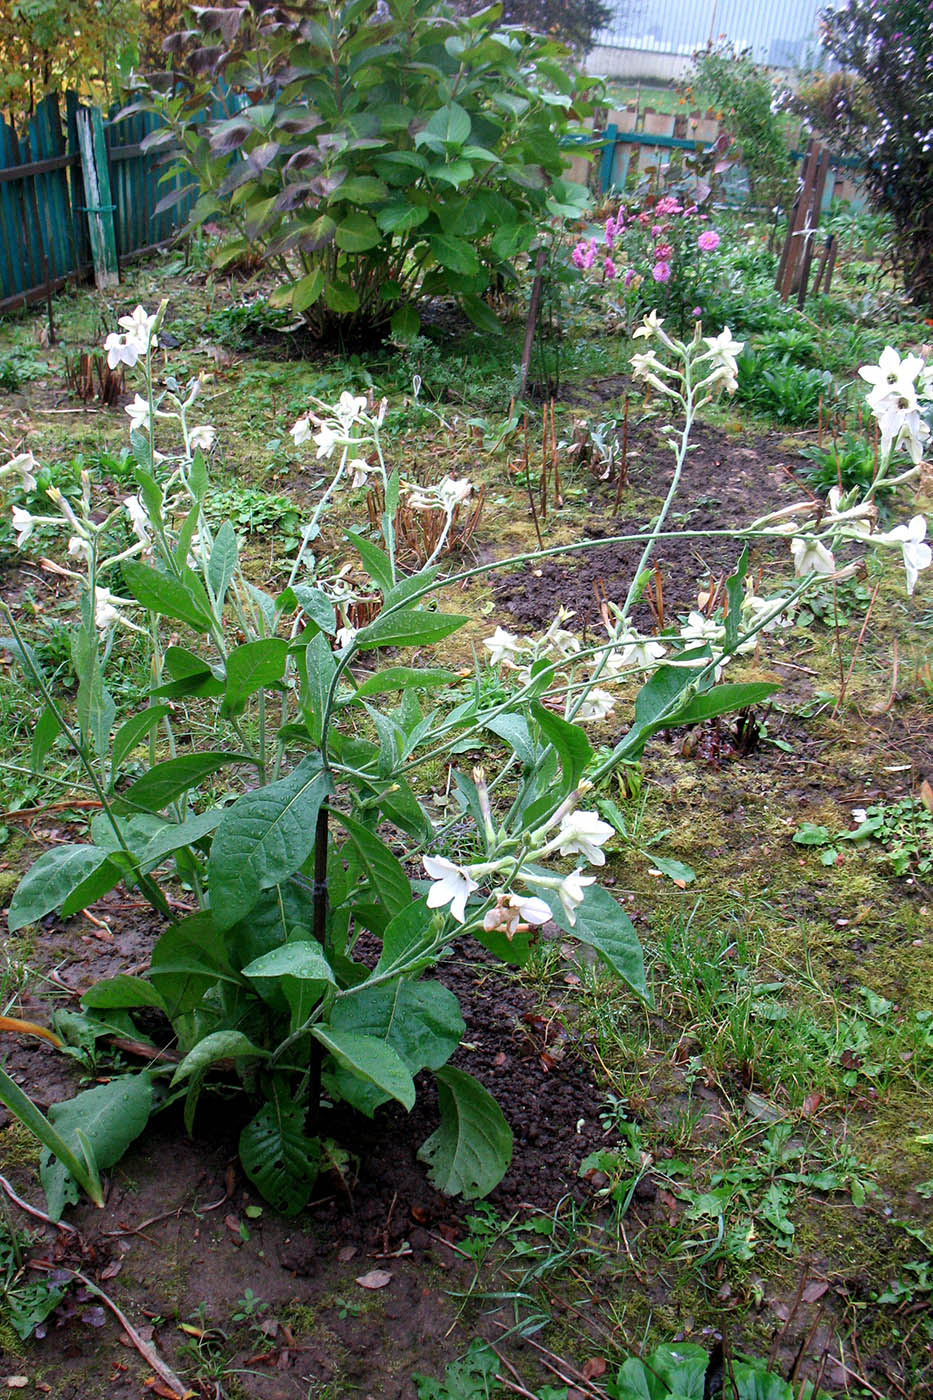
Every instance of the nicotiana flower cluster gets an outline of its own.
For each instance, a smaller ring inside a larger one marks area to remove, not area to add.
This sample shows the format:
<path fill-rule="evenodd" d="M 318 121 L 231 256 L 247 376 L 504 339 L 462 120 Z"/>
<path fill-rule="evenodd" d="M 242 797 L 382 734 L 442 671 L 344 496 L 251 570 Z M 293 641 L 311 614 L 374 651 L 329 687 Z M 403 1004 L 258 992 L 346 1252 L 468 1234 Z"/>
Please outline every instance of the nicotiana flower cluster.
<path fill-rule="evenodd" d="M 467 904 L 474 892 L 487 885 L 493 886 L 482 898 L 487 907 L 482 922 L 487 931 L 500 930 L 510 939 L 517 933 L 545 923 L 551 916 L 550 906 L 534 890 L 554 891 L 572 927 L 587 887 L 595 883 L 596 876 L 584 874 L 582 863 L 567 875 L 548 874 L 530 864 L 554 855 L 579 858 L 596 867 L 606 864 L 605 845 L 615 830 L 594 812 L 576 806 L 590 787 L 583 781 L 538 829 L 522 836 L 520 844 L 494 826 L 484 771 L 477 767 L 472 774 L 484 820 L 487 860 L 460 864 L 445 857 L 424 856 L 423 865 L 432 883 L 427 894 L 427 906 L 435 910 L 449 906 L 452 917 L 461 925 L 467 922 Z M 512 889 L 514 881 L 526 887 L 526 891 Z"/>

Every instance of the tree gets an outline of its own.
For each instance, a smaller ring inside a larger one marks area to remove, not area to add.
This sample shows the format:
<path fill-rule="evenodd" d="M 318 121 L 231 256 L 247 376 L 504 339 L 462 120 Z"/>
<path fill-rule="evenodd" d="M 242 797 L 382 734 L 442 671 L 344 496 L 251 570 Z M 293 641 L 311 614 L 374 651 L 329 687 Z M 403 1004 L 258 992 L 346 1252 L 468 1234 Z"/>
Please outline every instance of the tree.
<path fill-rule="evenodd" d="M 581 53 L 586 53 L 592 46 L 593 36 L 606 26 L 616 11 L 616 7 L 598 0 L 501 0 L 501 23 L 508 25 L 515 25 L 559 39 Z M 474 14 L 486 7 L 485 0 L 463 0 L 457 7 L 462 13 Z"/>
<path fill-rule="evenodd" d="M 825 86 L 821 125 L 835 148 L 858 158 L 873 207 L 888 213 L 893 221 L 897 254 L 908 294 L 919 304 L 933 311 L 933 81 L 933 21 L 928 0 L 890 0 L 882 7 L 874 0 L 850 0 L 841 8 L 822 12 L 823 46 L 850 76 Z"/>
<path fill-rule="evenodd" d="M 132 0 L 14 0 L 7 6 L 0 7 L 0 107 L 18 115 L 29 112 L 46 93 L 70 87 L 80 93 L 106 101 L 114 94 L 118 82 L 120 54 L 132 40 L 139 25 L 140 6 Z"/>

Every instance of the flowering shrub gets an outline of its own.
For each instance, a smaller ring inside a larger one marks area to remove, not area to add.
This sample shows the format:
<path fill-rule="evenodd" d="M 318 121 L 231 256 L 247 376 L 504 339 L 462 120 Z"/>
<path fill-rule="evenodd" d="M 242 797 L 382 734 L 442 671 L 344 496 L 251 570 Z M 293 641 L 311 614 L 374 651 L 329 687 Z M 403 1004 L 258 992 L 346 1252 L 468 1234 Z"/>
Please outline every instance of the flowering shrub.
<path fill-rule="evenodd" d="M 805 503 L 751 526 L 747 536 L 788 535 L 799 580 L 785 595 L 760 598 L 747 587 L 745 553 L 720 598 L 705 595 L 684 622 L 655 638 L 638 634 L 630 619 L 656 545 L 667 534 L 696 416 L 721 390 L 734 391 L 740 345 L 729 333 L 677 341 L 653 312 L 635 334 L 646 342 L 632 369 L 681 422 L 671 485 L 650 529 L 617 540 L 639 542 L 642 552 L 625 597 L 605 609 L 606 640 L 585 648 L 558 617 L 539 639 L 522 640 L 499 628 L 484 649 L 509 680 L 489 702 L 479 675 L 465 691 L 459 674 L 425 663 L 427 652 L 468 620 L 433 607 L 432 593 L 486 571 L 484 564 L 442 578 L 436 557 L 412 575 L 400 569 L 394 518 L 404 483 L 384 459 L 380 438 L 385 406 L 345 392 L 335 406 L 316 404 L 292 427 L 294 441 L 330 465 L 331 477 L 305 529 L 285 587 L 272 595 L 245 576 L 232 523 L 213 528 L 206 511 L 213 426 L 192 421 L 201 383 L 153 385 L 152 352 L 162 318 L 139 309 L 110 352 L 143 366 L 147 395 L 129 407 L 138 492 L 113 508 L 96 509 L 87 476 L 76 504 L 48 491 L 71 560 L 80 603 L 70 645 L 79 684 L 73 710 L 58 699 L 5 602 L 11 649 L 45 707 L 36 724 L 33 764 L 63 735 L 99 804 L 84 842 L 53 846 L 23 876 L 7 912 L 11 933 L 56 910 L 69 918 L 123 882 L 139 890 L 165 922 L 144 976 L 118 974 L 83 995 L 84 1035 L 131 1028 L 135 1010 L 157 1008 L 173 1026 L 180 1062 L 119 1075 L 42 1114 L 1 1070 L 0 1097 L 44 1143 L 41 1172 L 52 1216 L 58 1216 L 80 1185 L 101 1202 L 100 1169 L 115 1163 L 166 1094 L 181 1097 L 189 1132 L 212 1069 L 235 1073 L 252 1111 L 238 1143 L 244 1169 L 259 1191 L 282 1212 L 296 1214 L 310 1199 L 322 1159 L 323 1103 L 341 1100 L 369 1116 L 390 1100 L 413 1107 L 416 1075 L 429 1069 L 437 1081 L 440 1123 L 420 1151 L 438 1189 L 473 1197 L 492 1190 L 509 1165 L 512 1134 L 493 1098 L 468 1074 L 449 1063 L 465 1030 L 456 997 L 431 974 L 455 934 L 471 935 L 496 956 L 521 965 L 546 919 L 586 945 L 639 997 L 648 997 L 642 955 L 631 921 L 597 879 L 615 829 L 586 804 L 594 785 L 617 766 L 637 760 L 652 734 L 757 703 L 777 688 L 767 682 L 715 684 L 724 667 L 779 621 L 812 579 L 836 569 L 831 549 L 847 538 L 900 548 L 910 584 L 930 562 L 922 518 L 875 537 L 873 500 Z M 378 481 L 384 505 L 375 535 L 348 529 L 342 565 L 313 554 L 329 505 L 356 477 Z M 106 679 L 114 639 L 123 630 L 147 649 L 151 703 L 120 719 Z M 435 824 L 415 781 L 420 764 L 456 765 L 458 753 L 503 744 L 499 768 L 452 769 L 456 814 Z M 907 363 L 885 361 L 874 390 L 877 412 L 892 412 L 884 470 L 913 438 Z M 621 683 L 638 683 L 627 728 L 611 750 L 595 756 L 585 729 L 618 708 Z M 430 506 L 453 516 L 469 485 L 449 478 L 430 493 Z M 36 479 L 28 454 L 0 469 L 0 483 L 18 490 Z M 181 878 L 197 904 L 180 918 L 167 883 Z M 403 653 L 380 671 L 365 663 L 382 648 Z M 14 505 L 24 546 L 35 518 Z M 361 954 L 361 934 L 379 956 Z"/>
<path fill-rule="evenodd" d="M 717 260 L 711 258 L 721 244 L 721 234 L 709 225 L 709 217 L 694 203 L 685 203 L 675 194 L 664 194 L 638 211 L 622 206 L 607 219 L 601 236 L 580 240 L 571 253 L 571 263 L 593 283 L 603 284 L 608 295 L 625 305 L 629 325 L 648 311 L 659 311 L 685 335 L 703 313 L 717 273 Z"/>

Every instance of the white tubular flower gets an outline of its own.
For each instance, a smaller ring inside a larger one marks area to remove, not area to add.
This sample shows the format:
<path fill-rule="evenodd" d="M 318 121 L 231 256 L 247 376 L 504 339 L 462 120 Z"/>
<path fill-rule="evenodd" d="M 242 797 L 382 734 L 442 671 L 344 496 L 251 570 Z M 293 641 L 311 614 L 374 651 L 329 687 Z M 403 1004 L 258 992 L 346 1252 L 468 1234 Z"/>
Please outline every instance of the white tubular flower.
<path fill-rule="evenodd" d="M 137 393 L 131 403 L 125 406 L 124 412 L 129 416 L 131 432 L 145 428 L 150 433 L 152 426 L 149 402 Z"/>
<path fill-rule="evenodd" d="M 433 883 L 427 895 L 427 907 L 434 909 L 450 904 L 450 913 L 457 922 L 464 923 L 466 915 L 465 908 L 468 897 L 478 886 L 466 869 L 442 857 L 423 857 L 423 865 Z"/>
<path fill-rule="evenodd" d="M 590 691 L 577 711 L 575 718 L 582 723 L 602 721 L 614 712 L 615 700 L 610 692 L 595 686 Z"/>
<path fill-rule="evenodd" d="M 723 642 L 725 635 L 725 629 L 723 625 L 697 611 L 693 610 L 688 615 L 687 622 L 681 626 L 679 635 L 688 646 L 708 645 L 715 647 Z"/>
<path fill-rule="evenodd" d="M 873 399 L 879 400 L 890 394 L 900 397 L 914 398 L 916 377 L 924 372 L 924 363 L 918 356 L 910 354 L 902 358 L 897 350 L 887 345 L 879 357 L 878 364 L 861 366 L 858 373 L 872 388 L 867 401 L 874 407 Z"/>
<path fill-rule="evenodd" d="M 466 478 L 453 478 L 447 475 L 435 488 L 445 509 L 451 513 L 459 505 L 466 501 L 473 493 L 472 483 Z"/>
<path fill-rule="evenodd" d="M 501 626 L 497 626 L 493 636 L 483 640 L 483 647 L 489 651 L 489 663 L 495 666 L 505 661 L 511 662 L 512 658 L 519 655 L 525 648 L 524 643 L 515 635 L 505 630 Z"/>
<path fill-rule="evenodd" d="M 564 856 L 580 853 L 590 864 L 600 866 L 605 864 L 605 854 L 601 848 L 614 833 L 614 828 L 600 819 L 594 811 L 576 810 L 565 815 L 562 819 L 558 833 L 548 847 L 557 849 Z"/>
<path fill-rule="evenodd" d="M 142 305 L 137 305 L 132 314 L 119 318 L 118 323 L 127 333 L 127 341 L 132 340 L 138 345 L 140 354 L 145 354 L 149 348 L 157 348 L 158 342 L 157 337 L 152 334 L 157 315 L 148 315 Z"/>
<path fill-rule="evenodd" d="M 111 333 L 105 338 L 104 346 L 107 356 L 107 362 L 110 369 L 114 371 L 121 363 L 130 368 L 135 366 L 141 354 L 145 354 L 145 348 L 134 338 L 130 336 L 121 336 L 116 333 Z"/>
<path fill-rule="evenodd" d="M 21 487 L 25 492 L 30 493 L 36 490 L 37 482 L 33 472 L 40 468 L 31 450 L 16 456 L 0 468 L 0 481 L 4 481 L 8 478 L 17 477 Z"/>
<path fill-rule="evenodd" d="M 654 352 L 650 352 L 642 354 L 636 354 L 631 357 L 630 362 L 633 368 L 633 378 L 645 378 L 651 373 L 655 373 L 664 369 Z"/>
<path fill-rule="evenodd" d="M 123 504 L 129 516 L 133 530 L 139 540 L 145 544 L 149 544 L 149 533 L 151 526 L 150 518 L 139 495 L 123 499 Z"/>
<path fill-rule="evenodd" d="M 802 577 L 810 574 L 831 575 L 837 570 L 832 553 L 819 541 L 811 537 L 797 537 L 791 540 L 791 551 L 794 562 L 795 575 Z"/>
<path fill-rule="evenodd" d="M 335 639 L 337 643 L 338 649 L 342 650 L 350 646 L 354 640 L 359 629 L 349 626 L 344 626 L 336 630 Z"/>
<path fill-rule="evenodd" d="M 897 543 L 901 545 L 907 582 L 907 593 L 909 597 L 913 594 L 920 572 L 930 567 L 933 556 L 930 545 L 926 543 L 927 522 L 924 516 L 917 514 L 909 523 L 895 527 L 884 535 L 875 537 L 877 541 L 887 543 Z"/>
<path fill-rule="evenodd" d="M 352 473 L 351 486 L 355 489 L 366 484 L 370 468 L 369 464 L 365 459 L 357 457 L 353 459 L 349 462 L 348 466 Z"/>
<path fill-rule="evenodd" d="M 94 592 L 95 614 L 95 624 L 99 631 L 104 632 L 118 625 L 123 626 L 135 631 L 143 631 L 125 617 L 119 608 L 133 605 L 132 600 L 122 598 L 113 594 L 107 589 L 97 586 Z"/>
<path fill-rule="evenodd" d="M 322 423 L 317 432 L 312 435 L 317 447 L 316 458 L 320 460 L 331 456 L 336 446 L 343 441 L 341 434 L 335 431 L 333 427 L 326 423 Z"/>
<path fill-rule="evenodd" d="M 558 894 L 567 919 L 572 928 L 576 922 L 576 910 L 583 901 L 585 896 L 585 888 L 596 882 L 596 876 L 585 876 L 578 870 L 566 876 L 560 883 L 558 887 Z"/>
<path fill-rule="evenodd" d="M 365 412 L 367 405 L 367 400 L 365 396 L 355 396 L 344 390 L 340 396 L 338 403 L 334 408 L 334 413 L 346 430 Z"/>
<path fill-rule="evenodd" d="M 192 429 L 189 435 L 189 442 L 192 450 L 200 450 L 205 453 L 209 452 L 216 438 L 216 428 L 210 425 L 201 425 Z"/>
<path fill-rule="evenodd" d="M 889 452 L 898 447 L 905 448 L 916 466 L 923 456 L 924 446 L 930 435 L 930 429 L 920 414 L 916 399 L 911 406 L 909 400 L 891 395 L 872 406 L 880 431 L 880 449 L 882 456 L 887 456 Z"/>
<path fill-rule="evenodd" d="M 635 667 L 646 670 L 654 668 L 654 664 L 666 654 L 666 647 L 657 641 L 642 637 L 635 631 L 625 632 L 619 639 L 622 650 L 617 663 L 620 668 Z"/>
<path fill-rule="evenodd" d="M 292 436 L 296 447 L 300 447 L 312 437 L 312 426 L 310 417 L 306 415 L 299 417 L 290 430 Z"/>
<path fill-rule="evenodd" d="M 14 506 L 12 510 L 12 526 L 17 535 L 16 544 L 18 549 L 23 549 L 33 530 L 36 523 L 36 518 L 32 516 L 30 512 L 22 507 Z"/>
<path fill-rule="evenodd" d="M 510 940 L 520 931 L 530 925 L 539 926 L 551 918 L 551 910 L 544 900 L 531 896 L 522 896 L 516 893 L 507 894 L 501 891 L 495 894 L 497 902 L 495 907 L 487 911 L 483 921 L 484 929 L 488 932 L 499 930 Z"/>
<path fill-rule="evenodd" d="M 709 349 L 697 358 L 709 361 L 714 374 L 710 377 L 713 382 L 721 381 L 728 392 L 734 393 L 737 386 L 737 357 L 744 348 L 745 342 L 736 341 L 733 337 L 730 329 L 727 325 L 719 336 L 702 338 Z"/>
<path fill-rule="evenodd" d="M 633 339 L 640 338 L 649 338 L 659 333 L 663 324 L 663 318 L 658 318 L 656 309 L 652 309 L 650 313 L 643 318 L 643 323 L 633 333 Z"/>
<path fill-rule="evenodd" d="M 75 535 L 69 539 L 67 548 L 69 556 L 74 557 L 79 557 L 85 560 L 89 560 L 91 551 L 89 541 L 84 537 Z"/>

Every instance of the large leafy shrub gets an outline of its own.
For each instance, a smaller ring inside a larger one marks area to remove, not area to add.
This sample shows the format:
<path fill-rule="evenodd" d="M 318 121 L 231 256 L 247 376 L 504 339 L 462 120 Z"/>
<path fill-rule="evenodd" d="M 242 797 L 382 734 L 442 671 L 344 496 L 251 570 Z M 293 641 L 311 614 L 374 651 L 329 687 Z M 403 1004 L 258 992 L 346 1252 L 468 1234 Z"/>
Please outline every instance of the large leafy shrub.
<path fill-rule="evenodd" d="M 823 44 L 848 75 L 809 89 L 810 116 L 835 146 L 863 161 L 863 177 L 874 208 L 889 214 L 894 223 L 897 252 L 908 292 L 920 304 L 933 308 L 933 156 L 930 149 L 933 126 L 933 25 L 927 0 L 894 0 L 882 7 L 867 0 L 849 0 L 845 5 L 823 12 Z"/>
<path fill-rule="evenodd" d="M 789 204 L 796 181 L 784 133 L 786 119 L 776 109 L 774 86 L 767 70 L 755 64 L 749 53 L 736 53 L 729 44 L 721 44 L 697 53 L 691 92 L 721 111 L 724 127 L 738 142 L 748 177 L 752 201 L 769 206 Z"/>
<path fill-rule="evenodd" d="M 194 10 L 196 27 L 168 38 L 175 71 L 154 76 L 143 97 L 167 122 L 150 144 L 180 148 L 179 162 L 201 189 L 194 220 L 220 219 L 234 233 L 223 256 L 261 262 L 279 281 L 275 301 L 301 315 L 318 335 L 390 328 L 401 337 L 417 332 L 417 302 L 434 295 L 454 295 L 481 329 L 499 329 L 483 295 L 511 274 L 514 259 L 529 249 L 539 228 L 554 215 L 577 213 L 586 197 L 582 187 L 566 182 L 560 136 L 582 111 L 561 45 L 515 28 L 496 30 L 500 6 L 463 19 L 433 0 L 362 0 L 300 8 L 240 0 L 229 8 Z"/>

